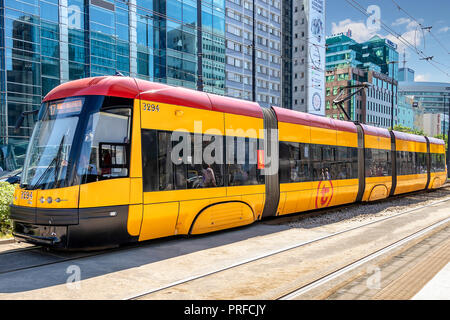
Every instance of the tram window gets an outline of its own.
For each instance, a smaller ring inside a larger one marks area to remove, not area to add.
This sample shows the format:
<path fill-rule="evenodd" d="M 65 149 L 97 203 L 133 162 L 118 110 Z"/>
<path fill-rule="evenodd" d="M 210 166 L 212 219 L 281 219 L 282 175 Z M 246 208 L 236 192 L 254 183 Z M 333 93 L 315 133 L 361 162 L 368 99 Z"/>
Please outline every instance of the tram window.
<path fill-rule="evenodd" d="M 159 189 L 158 174 L 158 170 L 157 157 L 158 159 L 157 150 L 158 141 L 157 138 L 157 131 L 153 130 L 141 130 L 142 156 L 143 178 L 143 192 L 156 191 Z"/>
<path fill-rule="evenodd" d="M 305 181 L 309 181 L 309 161 L 307 156 L 309 152 L 309 149 L 305 149 L 305 145 L 297 143 L 291 142 L 280 142 L 280 169 L 279 174 L 281 183 L 293 183 Z"/>
<path fill-rule="evenodd" d="M 312 144 L 310 145 L 311 157 L 311 161 L 312 179 L 313 181 L 317 181 L 324 180 L 324 176 L 320 173 L 322 173 L 322 163 L 321 146 Z"/>
<path fill-rule="evenodd" d="M 279 175 L 280 183 L 287 183 L 291 182 L 290 179 L 290 159 L 291 157 L 289 145 L 287 142 L 280 142 L 279 145 Z"/>
<path fill-rule="evenodd" d="M 404 158 L 404 152 L 402 151 L 397 151 L 396 154 L 396 159 L 397 175 L 402 175 L 406 174 L 404 173 L 406 168 L 406 162 Z"/>
<path fill-rule="evenodd" d="M 226 152 L 230 153 L 232 149 L 234 154 L 227 154 L 228 168 L 228 185 L 231 186 L 254 185 L 261 183 L 261 178 L 264 177 L 260 175 L 257 168 L 257 159 L 258 141 L 257 139 L 236 137 L 238 138 L 227 137 L 226 142 L 227 145 Z"/>
<path fill-rule="evenodd" d="M 373 158 L 374 150 L 372 149 L 365 149 L 365 176 L 368 177 L 373 177 Z"/>
<path fill-rule="evenodd" d="M 391 176 L 392 174 L 392 165 L 391 156 L 391 152 L 390 150 L 386 150 L 385 152 L 385 156 L 386 162 L 385 161 L 386 172 L 385 176 Z"/>
<path fill-rule="evenodd" d="M 432 154 L 433 171 L 434 172 L 439 172 L 439 154 Z"/>
<path fill-rule="evenodd" d="M 299 164 L 300 162 L 300 167 L 299 171 L 300 181 L 304 182 L 307 181 L 311 181 L 312 177 L 311 178 L 310 161 L 310 146 L 306 144 L 300 144 L 300 159 Z"/>
<path fill-rule="evenodd" d="M 426 154 L 422 153 L 416 153 L 416 172 L 420 174 L 426 173 L 427 171 L 425 163 L 425 158 Z"/>
<path fill-rule="evenodd" d="M 358 178 L 358 149 L 356 148 L 349 148 L 352 156 L 351 164 L 352 163 L 351 168 L 352 166 L 351 175 L 351 179 L 355 179 Z"/>
<path fill-rule="evenodd" d="M 159 191 L 174 190 L 173 179 L 173 163 L 171 159 L 172 148 L 171 137 L 171 133 L 167 132 L 158 132 L 158 159 L 157 157 L 158 165 Z"/>
<path fill-rule="evenodd" d="M 299 143 L 289 143 L 291 157 L 290 160 L 290 182 L 293 183 L 299 182 L 303 180 L 304 179 L 302 171 L 301 160 L 300 162 L 301 156 L 300 147 Z"/>
<path fill-rule="evenodd" d="M 432 172 L 441 172 L 445 171 L 445 155 L 443 154 L 431 154 L 431 162 Z"/>
<path fill-rule="evenodd" d="M 192 156 L 188 158 L 186 177 L 187 189 L 220 187 L 224 185 L 223 161 L 223 138 L 220 136 L 212 136 L 196 137 L 202 139 L 202 149 L 197 151 L 201 151 L 201 154 L 195 155 L 196 149 L 194 145 L 196 139 L 195 135 L 191 135 L 191 148 Z M 201 164 L 194 163 L 199 159 L 201 160 Z M 211 153 L 205 152 L 212 149 Z M 211 158 L 205 159 L 206 156 Z M 217 146 L 217 148 L 213 148 L 213 146 Z"/>
<path fill-rule="evenodd" d="M 365 149 L 365 167 L 366 177 L 375 177 L 390 176 L 392 171 L 390 160 L 390 151 L 381 149 Z"/>
<path fill-rule="evenodd" d="M 418 160 L 417 157 L 417 153 L 413 152 L 411 152 L 411 174 L 417 174 L 418 172 L 417 164 Z"/>
<path fill-rule="evenodd" d="M 332 175 L 332 171 L 331 169 L 333 161 L 334 160 L 332 156 L 332 147 L 330 146 L 323 146 L 321 147 L 322 153 L 322 166 L 320 174 L 321 178 L 321 180 L 331 180 L 333 179 Z"/>
<path fill-rule="evenodd" d="M 337 147 L 337 174 L 336 179 L 341 180 L 347 179 L 351 178 L 351 156 L 350 149 L 346 147 Z"/>
<path fill-rule="evenodd" d="M 80 158 L 77 171 L 81 179 L 81 183 L 85 183 L 114 178 L 127 177 L 129 173 L 129 167 L 127 161 L 127 152 L 130 141 L 131 117 L 131 109 L 125 106 L 126 101 L 114 99 L 106 99 L 100 112 L 96 112 L 90 115 L 83 140 Z M 101 145 L 112 147 L 109 149 L 100 150 Z M 115 161 L 115 165 L 112 165 L 112 161 Z M 123 148 L 118 147 L 121 144 Z M 101 167 L 101 161 L 104 167 Z"/>

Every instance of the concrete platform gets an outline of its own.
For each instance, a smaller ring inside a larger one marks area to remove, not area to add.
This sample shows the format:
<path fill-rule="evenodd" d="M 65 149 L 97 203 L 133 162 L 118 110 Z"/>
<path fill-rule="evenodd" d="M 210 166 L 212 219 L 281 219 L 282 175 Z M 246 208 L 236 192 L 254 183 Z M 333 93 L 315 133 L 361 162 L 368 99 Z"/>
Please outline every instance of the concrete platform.
<path fill-rule="evenodd" d="M 448 264 L 435 276 L 411 299 L 413 300 L 450 300 L 450 263 L 446 263 Z"/>

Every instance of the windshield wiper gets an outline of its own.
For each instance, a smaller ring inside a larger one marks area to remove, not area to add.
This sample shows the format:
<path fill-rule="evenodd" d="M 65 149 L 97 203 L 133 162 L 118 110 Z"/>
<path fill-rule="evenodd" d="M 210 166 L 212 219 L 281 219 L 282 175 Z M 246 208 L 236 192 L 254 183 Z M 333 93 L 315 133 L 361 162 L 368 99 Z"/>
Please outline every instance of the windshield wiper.
<path fill-rule="evenodd" d="M 44 177 L 45 176 L 49 173 L 51 168 L 55 168 L 55 171 L 57 172 L 56 170 L 58 166 L 57 167 L 60 158 L 60 154 L 62 153 L 63 146 L 65 138 L 65 135 L 64 135 L 61 140 L 57 153 L 48 166 L 41 175 L 36 182 L 29 188 L 32 190 L 36 188 L 36 186 L 38 186 Z M 56 173 L 55 174 L 55 180 L 56 178 Z"/>

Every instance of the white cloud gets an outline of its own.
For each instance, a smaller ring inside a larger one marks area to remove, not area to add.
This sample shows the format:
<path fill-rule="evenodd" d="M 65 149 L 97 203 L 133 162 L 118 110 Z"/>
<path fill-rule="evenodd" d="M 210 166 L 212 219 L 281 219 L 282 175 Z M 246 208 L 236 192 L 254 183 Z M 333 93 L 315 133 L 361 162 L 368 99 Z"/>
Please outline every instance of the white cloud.
<path fill-rule="evenodd" d="M 337 24 L 332 21 L 332 34 L 341 33 L 341 32 L 346 33 L 350 29 L 352 32 L 352 37 L 355 41 L 359 42 L 363 42 L 367 41 L 371 38 L 377 34 L 368 28 L 365 22 L 355 22 L 350 19 L 346 19 L 341 21 Z"/>
<path fill-rule="evenodd" d="M 372 29 L 368 28 L 366 23 L 361 21 L 353 21 L 350 19 L 346 19 L 337 23 L 332 22 L 332 33 L 334 34 L 342 32 L 345 33 L 350 29 L 352 32 L 352 38 L 358 42 L 364 42 L 370 40 L 373 36 L 377 35 L 383 38 L 387 38 L 398 45 L 397 51 L 402 54 L 404 50 L 408 51 L 408 46 L 416 46 L 419 50 L 422 43 L 423 37 L 422 29 L 418 28 L 418 23 L 413 20 L 406 18 L 399 18 L 392 24 L 397 26 L 404 25 L 406 30 L 404 33 L 399 32 L 399 33 L 405 41 L 400 41 L 397 37 L 391 34 L 381 35 Z"/>
<path fill-rule="evenodd" d="M 423 23 L 423 19 L 418 19 L 419 23 L 414 20 L 413 20 L 409 18 L 399 18 L 391 24 L 393 25 L 391 26 L 397 26 L 406 25 L 406 29 L 409 30 L 416 29 L 421 26 L 418 24 L 420 23 Z"/>
<path fill-rule="evenodd" d="M 431 78 L 430 74 L 416 74 L 415 77 L 415 81 L 418 82 L 425 82 L 430 81 Z"/>
<path fill-rule="evenodd" d="M 449 31 L 450 29 L 450 27 L 448 26 L 444 27 L 443 27 L 438 30 L 438 33 L 445 33 Z"/>
<path fill-rule="evenodd" d="M 393 25 L 391 26 L 399 26 L 405 24 L 409 24 L 411 21 L 411 19 L 405 18 L 399 18 L 391 24 Z"/>

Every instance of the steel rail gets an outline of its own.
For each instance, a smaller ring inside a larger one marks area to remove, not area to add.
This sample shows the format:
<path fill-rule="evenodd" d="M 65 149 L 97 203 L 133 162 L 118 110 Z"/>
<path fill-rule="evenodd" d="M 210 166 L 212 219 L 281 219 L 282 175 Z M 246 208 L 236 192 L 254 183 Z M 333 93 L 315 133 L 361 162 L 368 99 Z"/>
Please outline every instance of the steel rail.
<path fill-rule="evenodd" d="M 247 264 L 289 251 L 301 247 L 340 235 L 355 230 L 371 225 L 379 223 L 403 215 L 429 207 L 434 206 L 437 204 L 450 201 L 450 199 L 445 199 L 412 209 L 401 212 L 388 217 L 366 223 L 340 231 L 316 238 L 308 241 L 302 242 L 285 247 L 281 249 L 274 250 L 268 253 L 251 258 L 242 260 L 238 262 L 207 272 L 182 279 L 157 288 L 142 292 L 132 296 L 127 297 L 122 300 L 132 300 L 164 290 L 170 288 L 219 273 L 225 271 Z"/>

